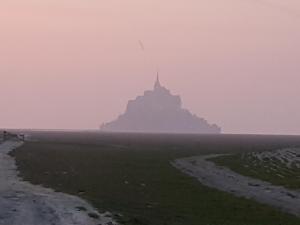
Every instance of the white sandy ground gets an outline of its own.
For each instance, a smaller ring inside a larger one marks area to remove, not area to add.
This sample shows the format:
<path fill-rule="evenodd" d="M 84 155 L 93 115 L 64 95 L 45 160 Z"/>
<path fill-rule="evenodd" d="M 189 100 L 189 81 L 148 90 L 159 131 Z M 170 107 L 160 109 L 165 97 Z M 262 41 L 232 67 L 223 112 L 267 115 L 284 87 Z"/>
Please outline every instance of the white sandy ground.
<path fill-rule="evenodd" d="M 113 225 L 117 224 L 112 218 L 110 213 L 100 214 L 90 205 L 85 201 L 77 197 L 66 194 L 55 192 L 50 189 L 35 185 L 29 183 L 21 180 L 18 176 L 14 159 L 8 155 L 9 152 L 23 144 L 21 141 L 14 141 L 10 140 L 0 144 L 0 225 Z M 99 216 L 99 218 L 92 218 L 87 214 L 92 213 Z M 82 207 L 79 209 L 76 207 Z"/>
<path fill-rule="evenodd" d="M 283 211 L 300 217 L 300 192 L 289 190 L 283 187 L 273 185 L 270 183 L 238 174 L 225 167 L 218 166 L 212 162 L 206 159 L 217 157 L 222 155 L 209 155 L 205 156 L 198 156 L 174 160 L 171 164 L 183 172 L 198 179 L 203 185 L 233 194 L 239 197 L 244 197 L 248 199 L 253 199 L 261 203 L 275 207 Z"/>

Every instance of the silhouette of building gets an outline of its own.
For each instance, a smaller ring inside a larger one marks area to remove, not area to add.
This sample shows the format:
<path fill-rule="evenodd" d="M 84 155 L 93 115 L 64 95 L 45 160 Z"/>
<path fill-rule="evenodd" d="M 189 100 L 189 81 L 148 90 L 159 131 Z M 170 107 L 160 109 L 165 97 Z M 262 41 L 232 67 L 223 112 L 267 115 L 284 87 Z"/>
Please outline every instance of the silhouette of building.
<path fill-rule="evenodd" d="M 101 131 L 118 132 L 141 132 L 158 133 L 162 132 L 167 133 L 205 133 L 209 134 L 214 133 L 221 133 L 221 128 L 214 124 L 210 124 L 204 119 L 197 116 L 182 108 L 182 104 L 180 96 L 171 94 L 171 92 L 160 84 L 159 76 L 157 73 L 157 78 L 153 90 L 145 91 L 143 96 L 138 96 L 135 100 L 131 100 L 128 102 L 126 111 L 115 120 L 111 122 L 101 125 Z"/>

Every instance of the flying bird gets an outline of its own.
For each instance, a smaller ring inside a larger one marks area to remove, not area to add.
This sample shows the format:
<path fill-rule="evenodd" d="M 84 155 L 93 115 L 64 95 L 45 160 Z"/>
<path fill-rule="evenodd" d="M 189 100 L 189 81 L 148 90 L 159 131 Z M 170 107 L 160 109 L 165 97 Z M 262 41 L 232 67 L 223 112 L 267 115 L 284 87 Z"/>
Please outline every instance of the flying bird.
<path fill-rule="evenodd" d="M 143 42 L 140 40 L 139 39 L 139 44 L 142 51 L 145 51 L 145 48 Z"/>

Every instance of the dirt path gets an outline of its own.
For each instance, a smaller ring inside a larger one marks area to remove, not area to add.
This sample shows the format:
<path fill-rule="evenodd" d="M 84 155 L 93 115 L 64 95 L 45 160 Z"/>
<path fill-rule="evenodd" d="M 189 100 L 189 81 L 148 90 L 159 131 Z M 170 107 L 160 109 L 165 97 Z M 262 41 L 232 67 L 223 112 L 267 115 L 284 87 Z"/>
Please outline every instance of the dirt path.
<path fill-rule="evenodd" d="M 257 201 L 277 208 L 283 211 L 300 217 L 300 192 L 289 190 L 280 186 L 276 186 L 264 181 L 240 175 L 224 167 L 218 166 L 212 162 L 207 160 L 207 159 L 219 156 L 221 155 L 209 155 L 207 156 L 199 156 L 175 160 L 172 165 L 179 169 L 183 172 L 198 179 L 202 184 L 223 191 L 228 192 L 240 197 L 244 197 L 248 199 L 253 199 Z"/>
<path fill-rule="evenodd" d="M 7 154 L 24 143 L 17 141 L 6 141 L 0 145 L 0 225 L 108 225 L 117 224 L 111 217 L 111 213 L 100 214 L 85 201 L 77 197 L 61 193 L 55 192 L 53 190 L 45 188 L 22 181 L 18 177 L 14 159 Z"/>

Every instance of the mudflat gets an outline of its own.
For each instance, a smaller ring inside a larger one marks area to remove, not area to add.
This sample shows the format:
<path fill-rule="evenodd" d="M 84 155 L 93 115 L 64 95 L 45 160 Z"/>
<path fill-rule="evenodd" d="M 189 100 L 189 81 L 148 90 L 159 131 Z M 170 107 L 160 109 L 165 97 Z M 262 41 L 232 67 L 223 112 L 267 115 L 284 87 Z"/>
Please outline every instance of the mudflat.
<path fill-rule="evenodd" d="M 251 199 L 240 197 L 203 185 L 195 178 L 188 176 L 172 166 L 170 162 L 177 159 L 199 155 L 260 151 L 300 145 L 300 137 L 237 135 L 175 135 L 153 134 L 118 134 L 79 132 L 39 132 L 32 134 L 33 142 L 28 142 L 11 154 L 15 157 L 22 178 L 35 184 L 41 184 L 57 191 L 76 195 L 87 200 L 100 211 L 107 210 L 115 214 L 119 212 L 122 216 L 120 223 L 128 225 L 136 224 L 151 225 L 242 225 L 298 225 L 300 220 L 295 216 L 282 212 L 275 208 Z"/>
<path fill-rule="evenodd" d="M 185 173 L 198 179 L 203 184 L 210 187 L 233 194 L 239 197 L 244 197 L 248 199 L 254 199 L 259 202 L 265 204 L 275 207 L 283 211 L 300 217 L 300 192 L 294 190 L 290 190 L 284 187 L 273 185 L 271 183 L 257 179 L 241 175 L 227 168 L 221 166 L 217 166 L 214 162 L 208 161 L 208 159 L 217 157 L 221 155 L 209 155 L 205 156 L 199 156 L 180 159 L 176 160 L 171 164 Z"/>
<path fill-rule="evenodd" d="M 85 201 L 77 197 L 71 195 L 55 192 L 53 190 L 29 183 L 21 180 L 18 176 L 14 159 L 8 155 L 9 152 L 21 146 L 24 143 L 20 141 L 7 141 L 0 144 L 0 221 L 0 225 L 65 225 L 79 225 L 83 224 L 87 225 L 112 224 L 117 224 L 111 217 L 110 213 L 107 212 L 102 214 L 99 213 Z"/>

